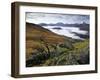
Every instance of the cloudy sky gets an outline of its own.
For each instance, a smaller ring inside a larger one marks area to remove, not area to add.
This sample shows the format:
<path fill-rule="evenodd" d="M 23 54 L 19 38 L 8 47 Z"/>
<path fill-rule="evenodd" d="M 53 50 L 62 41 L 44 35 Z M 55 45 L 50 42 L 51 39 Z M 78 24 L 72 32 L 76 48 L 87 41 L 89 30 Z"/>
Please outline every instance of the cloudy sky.
<path fill-rule="evenodd" d="M 40 23 L 56 23 L 60 22 L 65 23 L 83 23 L 84 22 L 89 23 L 89 19 L 90 21 L 89 17 L 90 18 L 89 15 L 85 15 L 71 14 L 56 14 L 50 13 L 52 14 L 48 13 L 39 13 L 35 12 L 37 13 L 31 12 L 27 12 L 26 15 L 26 22 L 39 24 Z"/>

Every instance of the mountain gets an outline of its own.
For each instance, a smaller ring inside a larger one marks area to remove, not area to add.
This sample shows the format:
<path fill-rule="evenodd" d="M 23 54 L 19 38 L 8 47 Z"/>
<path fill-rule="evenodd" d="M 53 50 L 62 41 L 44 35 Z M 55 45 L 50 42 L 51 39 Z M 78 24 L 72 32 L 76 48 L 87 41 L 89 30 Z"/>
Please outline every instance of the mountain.
<path fill-rule="evenodd" d="M 52 32 L 52 31 L 49 30 L 44 28 L 41 26 L 37 24 L 30 23 L 26 23 L 26 67 L 41 66 L 47 66 L 64 65 L 72 65 L 85 64 L 89 64 L 89 49 L 88 45 L 89 41 L 88 39 L 83 41 L 81 40 L 76 40 L 68 37 L 62 36 Z"/>

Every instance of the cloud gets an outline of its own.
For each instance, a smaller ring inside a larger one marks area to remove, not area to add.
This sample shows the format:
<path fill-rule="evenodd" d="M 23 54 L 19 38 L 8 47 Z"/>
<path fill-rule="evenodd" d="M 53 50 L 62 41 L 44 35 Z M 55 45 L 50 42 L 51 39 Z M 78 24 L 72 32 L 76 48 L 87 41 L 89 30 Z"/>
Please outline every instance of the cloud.
<path fill-rule="evenodd" d="M 85 15 L 73 14 L 60 14 L 46 13 L 39 13 L 31 12 L 27 12 L 26 15 L 26 21 L 32 23 L 37 23 L 35 24 L 42 23 L 56 23 L 60 22 L 65 23 L 80 23 L 84 22 L 89 23 L 89 15 Z"/>

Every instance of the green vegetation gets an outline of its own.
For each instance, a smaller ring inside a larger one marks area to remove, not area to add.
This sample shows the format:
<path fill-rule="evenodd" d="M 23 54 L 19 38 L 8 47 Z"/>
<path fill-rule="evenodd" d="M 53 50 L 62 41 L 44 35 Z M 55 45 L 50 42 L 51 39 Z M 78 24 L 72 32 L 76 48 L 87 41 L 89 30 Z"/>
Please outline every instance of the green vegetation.
<path fill-rule="evenodd" d="M 38 25 L 34 24 L 26 23 L 26 67 L 39 66 L 50 66 L 67 65 L 74 65 L 85 64 L 89 64 L 89 42 L 88 38 L 87 40 L 79 41 L 81 40 L 75 40 L 70 38 L 66 38 L 68 37 L 58 35 L 46 29 L 45 29 Z"/>

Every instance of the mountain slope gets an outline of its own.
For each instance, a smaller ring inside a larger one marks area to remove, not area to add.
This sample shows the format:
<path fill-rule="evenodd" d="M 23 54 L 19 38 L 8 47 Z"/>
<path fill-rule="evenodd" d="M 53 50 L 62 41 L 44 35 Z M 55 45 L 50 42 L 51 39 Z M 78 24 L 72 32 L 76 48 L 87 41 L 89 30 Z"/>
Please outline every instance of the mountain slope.
<path fill-rule="evenodd" d="M 66 37 L 58 35 L 50 31 L 49 30 L 42 27 L 38 25 L 29 23 L 26 23 L 26 51 L 27 59 L 29 55 L 30 57 L 31 53 L 33 53 L 38 49 L 36 48 L 43 47 L 44 47 L 42 42 L 45 42 L 46 44 L 54 46 L 55 45 L 59 45 L 65 43 L 66 40 L 66 44 L 69 46 L 66 46 L 72 48 L 72 45 L 70 41 L 72 40 L 70 38 L 69 41 Z"/>
<path fill-rule="evenodd" d="M 79 40 L 75 40 L 67 37 L 56 34 L 47 29 L 46 29 L 39 25 L 31 23 L 26 23 L 26 67 L 39 66 L 47 66 L 64 65 L 72 65 L 85 64 L 89 64 L 89 40 L 87 39 L 83 41 Z"/>

